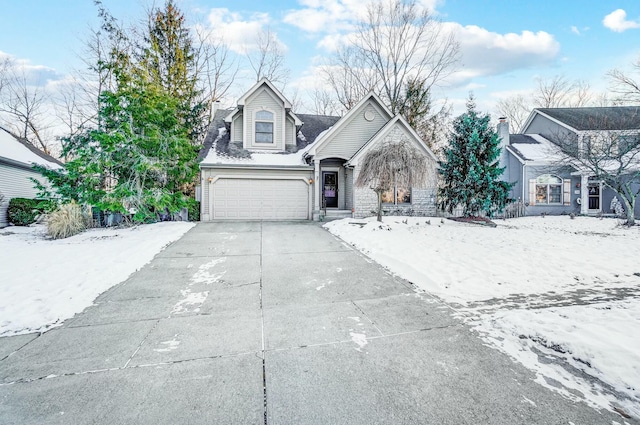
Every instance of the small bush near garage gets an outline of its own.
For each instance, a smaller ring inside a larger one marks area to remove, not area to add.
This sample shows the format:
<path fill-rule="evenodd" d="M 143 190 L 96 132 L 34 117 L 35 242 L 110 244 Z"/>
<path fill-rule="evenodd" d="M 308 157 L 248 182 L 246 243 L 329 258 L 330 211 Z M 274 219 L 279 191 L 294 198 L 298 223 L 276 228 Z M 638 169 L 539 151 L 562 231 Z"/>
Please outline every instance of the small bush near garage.
<path fill-rule="evenodd" d="M 80 233 L 88 228 L 91 220 L 90 215 L 81 208 L 81 206 L 74 202 L 65 204 L 49 215 L 47 222 L 47 234 L 54 239 L 59 239 L 69 237 Z"/>
<path fill-rule="evenodd" d="M 187 205 L 188 215 L 188 220 L 191 221 L 199 221 L 200 219 L 200 202 L 192 199 L 190 200 L 189 200 Z"/>
<path fill-rule="evenodd" d="M 17 226 L 27 226 L 35 222 L 37 218 L 40 214 L 47 213 L 55 209 L 56 204 L 52 201 L 22 198 L 12 198 L 9 202 L 8 210 L 7 211 L 9 222 Z"/>

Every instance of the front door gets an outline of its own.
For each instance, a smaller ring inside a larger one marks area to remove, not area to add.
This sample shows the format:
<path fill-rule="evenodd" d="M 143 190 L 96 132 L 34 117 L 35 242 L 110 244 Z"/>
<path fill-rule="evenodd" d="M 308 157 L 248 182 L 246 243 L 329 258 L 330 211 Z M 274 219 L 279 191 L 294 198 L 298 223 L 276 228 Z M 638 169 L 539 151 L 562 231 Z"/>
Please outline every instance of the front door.
<path fill-rule="evenodd" d="M 323 195 L 324 206 L 327 208 L 338 208 L 338 172 L 323 172 L 323 185 L 322 189 L 323 191 L 322 195 Z"/>
<path fill-rule="evenodd" d="M 589 183 L 588 188 L 588 210 L 595 210 L 600 211 L 600 202 L 601 188 L 600 183 Z"/>

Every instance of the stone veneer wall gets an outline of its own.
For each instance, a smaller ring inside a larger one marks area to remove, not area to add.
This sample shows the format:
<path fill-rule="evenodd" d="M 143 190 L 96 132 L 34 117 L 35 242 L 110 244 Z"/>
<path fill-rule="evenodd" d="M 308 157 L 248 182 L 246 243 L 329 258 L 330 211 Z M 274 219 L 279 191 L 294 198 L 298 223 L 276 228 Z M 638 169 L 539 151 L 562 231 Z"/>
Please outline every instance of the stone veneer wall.
<path fill-rule="evenodd" d="M 383 204 L 383 210 L 386 215 L 419 216 L 436 216 L 437 212 L 436 203 L 436 189 L 414 189 L 412 189 L 412 200 L 411 204 L 402 204 L 398 205 L 388 204 Z M 377 197 L 374 191 L 368 188 L 354 187 L 354 217 L 361 218 L 372 216 L 376 214 L 377 206 Z M 357 170 L 354 174 L 354 183 L 357 178 Z"/>

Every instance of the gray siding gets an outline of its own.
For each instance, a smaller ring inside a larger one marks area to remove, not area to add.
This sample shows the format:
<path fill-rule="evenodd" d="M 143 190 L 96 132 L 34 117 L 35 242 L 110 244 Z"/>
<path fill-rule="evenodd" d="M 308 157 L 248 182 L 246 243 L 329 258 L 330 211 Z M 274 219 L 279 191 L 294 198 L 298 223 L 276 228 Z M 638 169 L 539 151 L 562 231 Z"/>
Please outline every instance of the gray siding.
<path fill-rule="evenodd" d="M 577 134 L 571 131 L 551 120 L 538 114 L 534 118 L 527 128 L 524 129 L 523 134 L 538 134 L 551 141 L 561 140 L 565 144 L 569 142 L 573 145 L 572 147 L 577 153 L 578 143 Z"/>
<path fill-rule="evenodd" d="M 507 167 L 503 174 L 503 180 L 510 183 L 515 183 L 510 192 L 509 197 L 515 200 L 523 200 L 523 194 L 522 169 L 523 165 L 514 155 L 507 151 Z"/>
<path fill-rule="evenodd" d="M 542 213 L 552 215 L 557 215 L 575 213 L 580 214 L 580 207 L 576 201 L 581 196 L 575 192 L 580 190 L 576 186 L 580 181 L 580 177 L 576 176 L 571 176 L 571 169 L 567 168 L 562 168 L 538 166 L 525 166 L 524 196 L 525 210 L 526 215 L 541 215 Z M 568 179 L 571 181 L 570 190 L 570 196 L 569 205 L 553 205 L 539 204 L 531 205 L 529 183 L 531 179 L 535 179 L 544 174 L 551 174 L 559 177 L 564 180 Z"/>
<path fill-rule="evenodd" d="M 242 142 L 243 140 L 243 114 L 239 112 L 233 120 L 232 130 L 233 129 L 232 141 L 237 142 Z"/>
<path fill-rule="evenodd" d="M 249 97 L 243 109 L 245 137 L 244 138 L 244 147 L 247 148 L 270 150 L 285 150 L 284 140 L 285 136 L 285 112 L 284 105 L 280 99 L 270 89 L 265 86 L 254 93 Z M 254 143 L 255 135 L 255 113 L 264 109 L 274 114 L 274 127 L 273 132 L 274 144 Z"/>
<path fill-rule="evenodd" d="M 5 198 L 4 202 L 0 206 L 0 228 L 8 225 L 7 216 L 7 208 L 10 199 L 15 197 L 35 199 L 38 195 L 38 191 L 34 188 L 34 184 L 29 178 L 34 178 L 41 182 L 46 182 L 45 178 L 37 172 L 15 167 L 0 163 L 0 192 Z"/>
<path fill-rule="evenodd" d="M 295 146 L 296 144 L 296 135 L 295 124 L 293 120 L 289 117 L 287 117 L 286 120 L 285 144 L 285 145 L 290 146 Z"/>
<path fill-rule="evenodd" d="M 315 159 L 321 159 L 334 157 L 337 158 L 350 159 L 367 141 L 387 123 L 390 118 L 374 101 L 370 100 L 351 116 L 347 122 L 341 123 L 338 130 L 328 142 L 317 151 Z M 363 115 L 369 111 L 373 113 L 373 121 L 367 121 Z"/>
<path fill-rule="evenodd" d="M 353 199 L 354 194 L 353 181 L 353 169 L 349 168 L 345 170 L 345 196 L 346 198 L 345 209 L 350 210 L 354 207 Z"/>

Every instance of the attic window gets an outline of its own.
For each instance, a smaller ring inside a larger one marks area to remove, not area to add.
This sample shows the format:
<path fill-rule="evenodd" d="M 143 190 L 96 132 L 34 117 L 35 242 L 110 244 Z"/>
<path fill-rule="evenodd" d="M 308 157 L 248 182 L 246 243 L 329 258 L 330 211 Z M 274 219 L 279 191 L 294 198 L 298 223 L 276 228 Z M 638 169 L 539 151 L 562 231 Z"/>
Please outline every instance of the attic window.
<path fill-rule="evenodd" d="M 256 112 L 255 119 L 255 143 L 264 143 L 273 144 L 273 113 L 265 110 L 261 110 Z"/>

